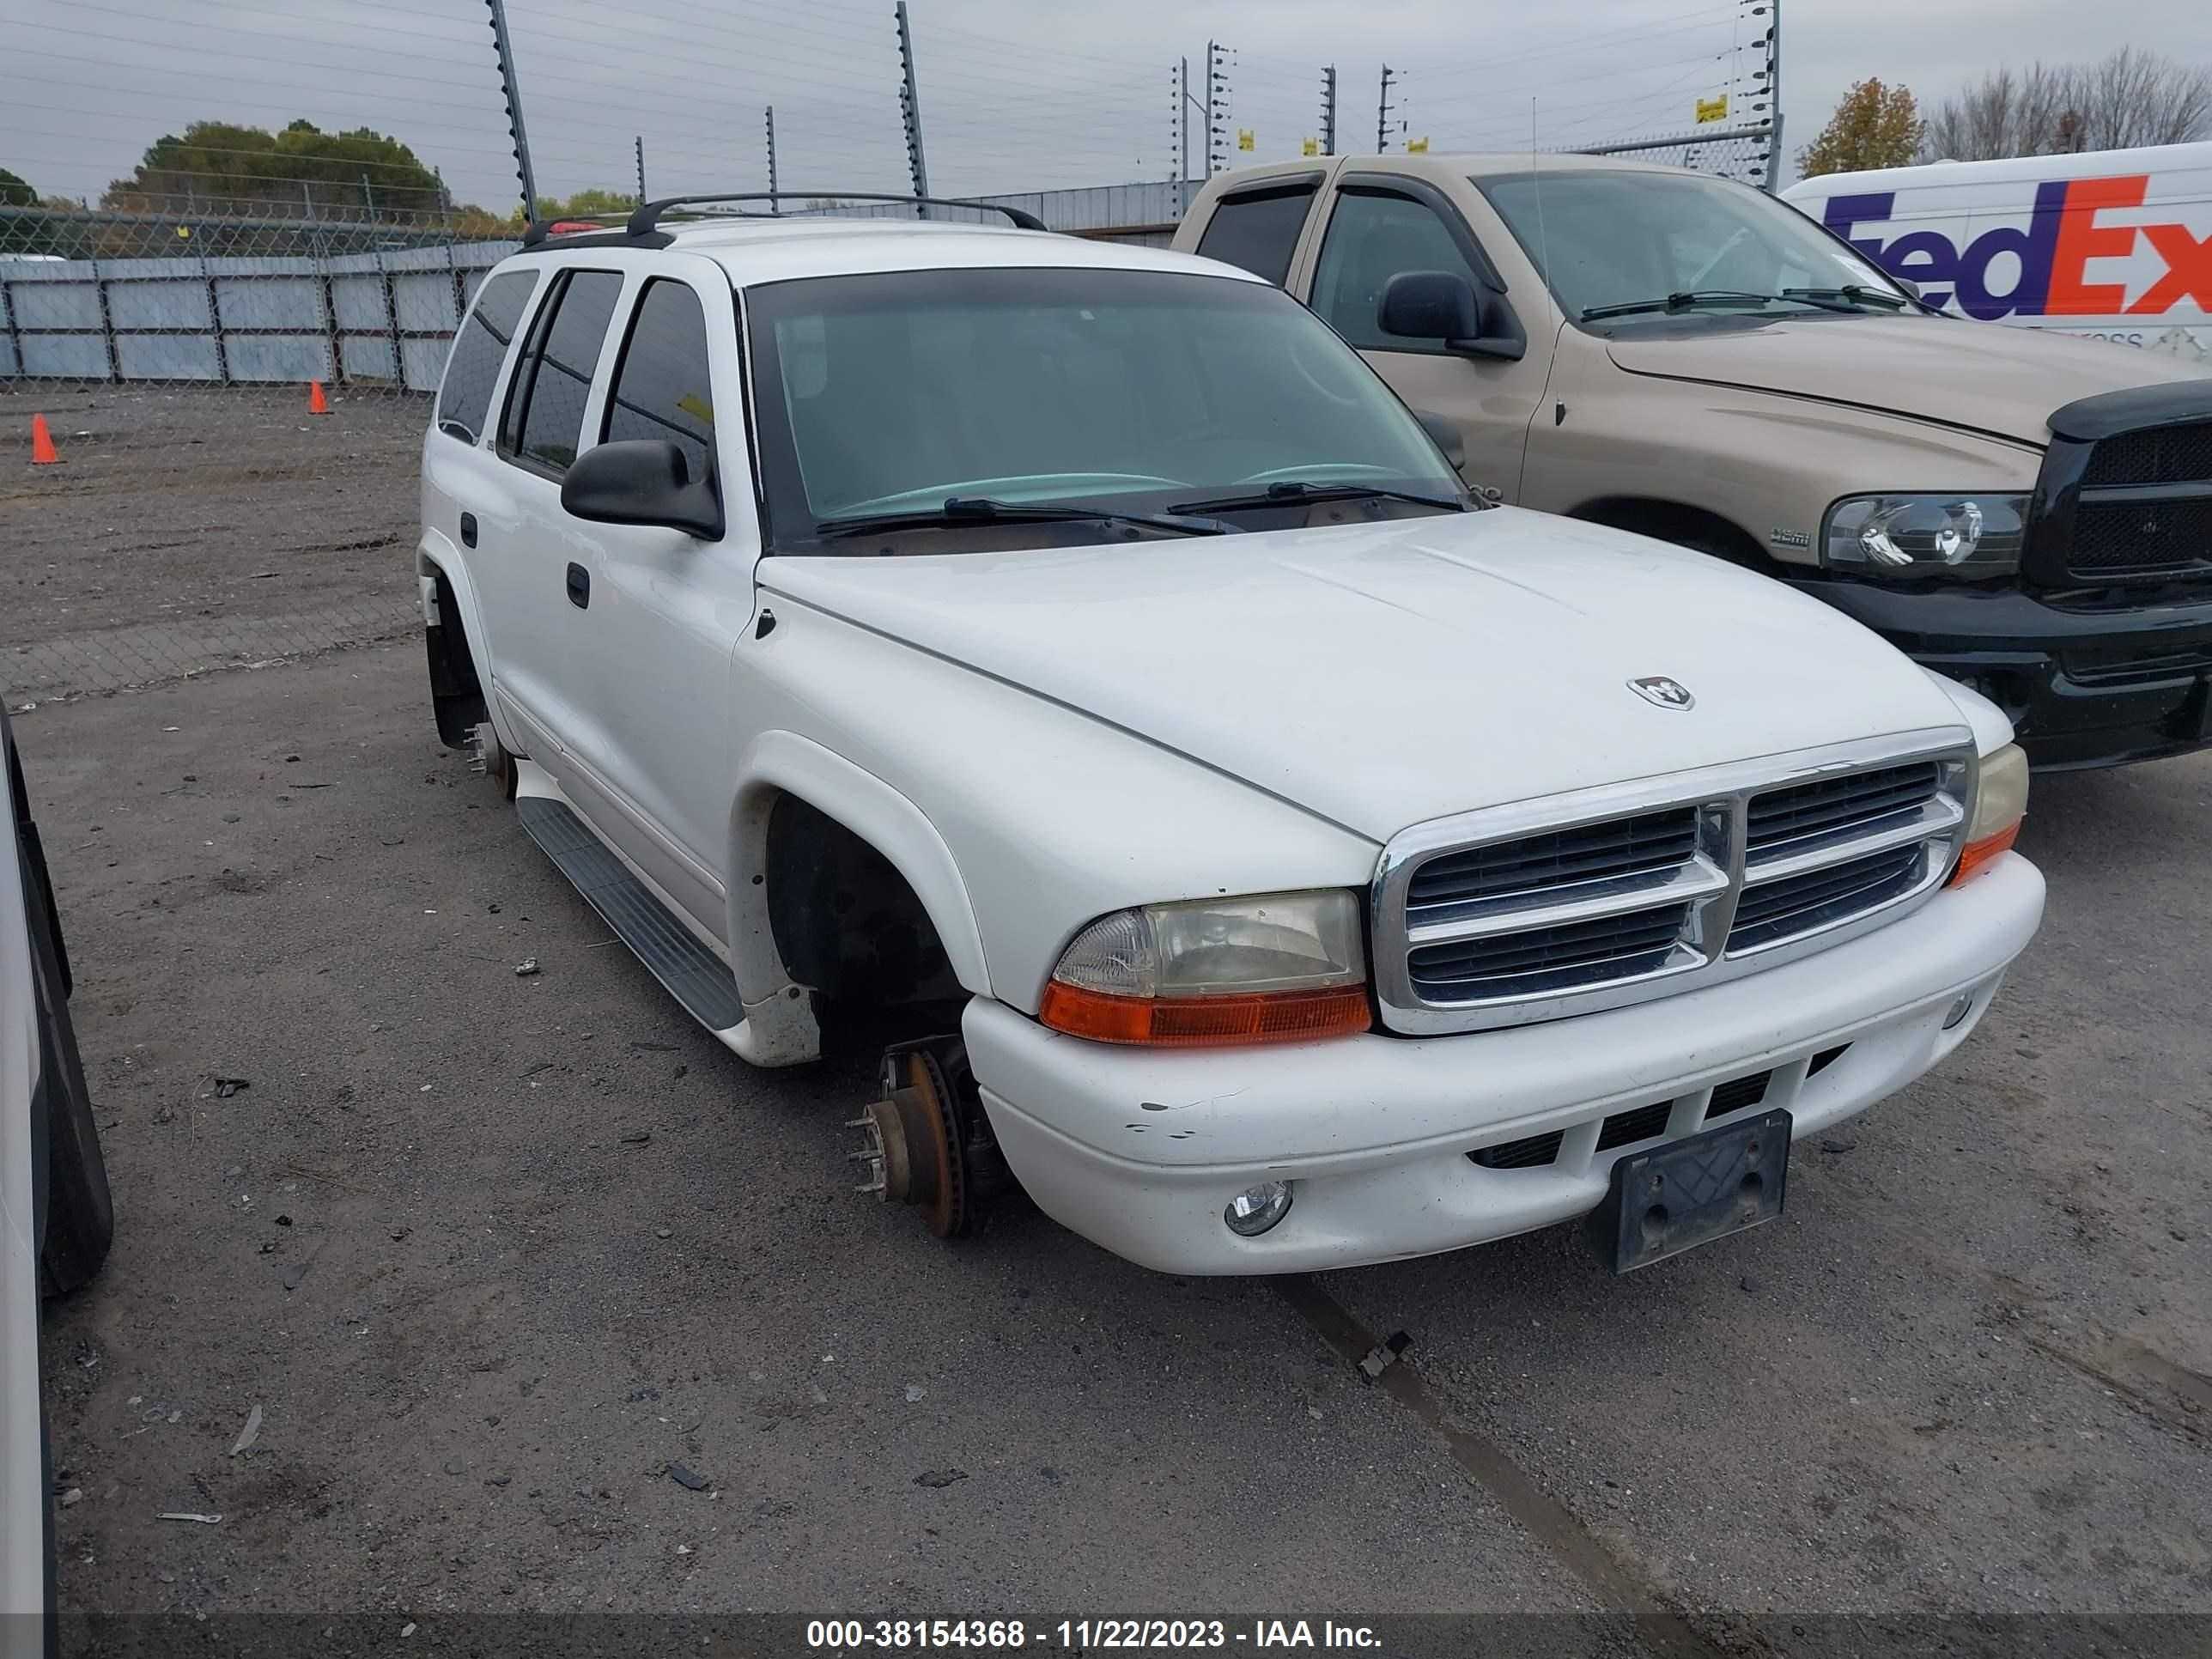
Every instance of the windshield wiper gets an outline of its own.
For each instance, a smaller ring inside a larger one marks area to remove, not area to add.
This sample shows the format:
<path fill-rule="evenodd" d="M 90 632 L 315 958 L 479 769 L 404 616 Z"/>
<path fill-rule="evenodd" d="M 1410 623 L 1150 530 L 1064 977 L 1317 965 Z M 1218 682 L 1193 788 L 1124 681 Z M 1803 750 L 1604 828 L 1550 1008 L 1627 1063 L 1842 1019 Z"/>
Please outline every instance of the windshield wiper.
<path fill-rule="evenodd" d="M 1678 291 L 1660 298 L 1586 307 L 1578 315 L 1584 321 L 1645 313 L 1663 312 L 1670 314 L 1705 307 L 1769 304 L 1787 300 L 1831 310 L 1849 310 L 1856 307 L 1826 296 L 1829 290 L 1792 289 L 1776 294 L 1717 290 Z"/>
<path fill-rule="evenodd" d="M 1790 288 L 1781 290 L 1781 297 L 1803 300 L 1814 303 L 1840 301 L 1853 306 L 1874 306 L 1893 311 L 1903 311 L 1911 303 L 1904 295 L 1858 284 L 1849 284 L 1832 288 Z"/>
<path fill-rule="evenodd" d="M 987 497 L 947 497 L 938 507 L 828 520 L 817 524 L 815 536 L 824 539 L 908 529 L 943 527 L 972 524 L 1084 522 L 1129 526 L 1191 535 L 1224 534 L 1231 527 L 1203 518 L 1184 516 L 1180 508 L 1165 514 L 1119 512 L 1068 504 L 1006 502 Z"/>
<path fill-rule="evenodd" d="M 1264 492 L 1223 496 L 1175 504 L 1170 512 L 1204 514 L 1310 502 L 1369 499 L 1400 501 L 1454 512 L 1468 510 L 1465 501 L 1352 483 L 1331 483 L 1280 480 L 1267 486 Z"/>

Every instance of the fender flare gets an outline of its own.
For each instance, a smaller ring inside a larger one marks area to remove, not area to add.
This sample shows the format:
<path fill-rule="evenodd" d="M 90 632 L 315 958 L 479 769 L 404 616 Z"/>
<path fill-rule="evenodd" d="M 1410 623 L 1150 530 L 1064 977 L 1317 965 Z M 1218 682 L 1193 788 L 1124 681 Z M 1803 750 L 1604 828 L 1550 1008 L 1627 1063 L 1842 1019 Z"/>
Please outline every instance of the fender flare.
<path fill-rule="evenodd" d="M 755 738 L 740 759 L 738 790 L 732 808 L 728 939 L 742 998 L 748 1006 L 785 984 L 789 979 L 774 941 L 766 889 L 765 857 L 769 813 L 780 793 L 796 795 L 865 841 L 892 864 L 921 902 L 962 986 L 975 995 L 989 996 L 991 990 L 982 939 L 963 880 L 950 849 L 922 811 L 889 783 L 811 739 L 785 730 L 770 730 Z"/>
<path fill-rule="evenodd" d="M 439 530 L 428 529 L 419 540 L 416 553 L 418 580 L 428 580 L 434 574 L 443 575 L 453 592 L 480 685 L 484 689 L 487 714 L 502 745 L 512 754 L 526 754 L 529 751 L 506 717 L 494 688 L 494 665 L 480 603 L 462 550 Z M 419 596 L 427 629 L 434 595 L 426 588 Z"/>

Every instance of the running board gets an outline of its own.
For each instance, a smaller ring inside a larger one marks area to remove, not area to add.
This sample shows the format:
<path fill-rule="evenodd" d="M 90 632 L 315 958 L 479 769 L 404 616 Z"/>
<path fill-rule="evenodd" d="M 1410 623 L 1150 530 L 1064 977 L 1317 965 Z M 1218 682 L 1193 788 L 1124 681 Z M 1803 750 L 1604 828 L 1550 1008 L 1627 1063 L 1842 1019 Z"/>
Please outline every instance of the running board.
<path fill-rule="evenodd" d="M 515 804 L 525 830 L 634 954 L 693 1017 L 730 1045 L 746 1016 L 731 968 L 690 932 L 628 866 L 586 826 L 567 803 L 542 794 L 524 794 Z"/>

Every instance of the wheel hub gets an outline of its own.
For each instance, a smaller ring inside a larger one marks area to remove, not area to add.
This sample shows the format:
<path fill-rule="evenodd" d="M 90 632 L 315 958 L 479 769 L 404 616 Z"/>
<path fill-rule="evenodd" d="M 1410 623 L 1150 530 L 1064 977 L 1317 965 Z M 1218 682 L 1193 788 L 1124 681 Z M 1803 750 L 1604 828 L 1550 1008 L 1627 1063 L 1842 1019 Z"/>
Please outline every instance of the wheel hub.
<path fill-rule="evenodd" d="M 884 1055 L 881 1084 L 884 1093 L 848 1125 L 862 1132 L 862 1147 L 850 1156 L 868 1175 L 855 1190 L 915 1207 L 933 1235 L 945 1238 L 961 1237 L 973 1225 L 975 1197 L 992 1186 L 996 1158 L 976 1097 L 963 1043 L 955 1036 L 896 1047 Z"/>

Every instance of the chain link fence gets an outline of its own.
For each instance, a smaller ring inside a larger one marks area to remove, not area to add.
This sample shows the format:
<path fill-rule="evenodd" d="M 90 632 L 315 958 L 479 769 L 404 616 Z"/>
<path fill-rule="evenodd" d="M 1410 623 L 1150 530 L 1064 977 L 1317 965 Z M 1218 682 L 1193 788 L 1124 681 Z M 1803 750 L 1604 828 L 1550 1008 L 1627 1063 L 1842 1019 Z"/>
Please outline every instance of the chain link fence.
<path fill-rule="evenodd" d="M 108 690 L 409 631 L 418 447 L 451 339 L 483 274 L 516 246 L 517 97 L 529 107 L 538 201 L 568 191 L 556 214 L 601 211 L 643 196 L 779 187 L 804 212 L 814 189 L 903 190 L 920 175 L 924 131 L 934 193 L 1006 199 L 1074 234 L 1162 243 L 1209 171 L 1296 155 L 1534 147 L 1536 113 L 1497 97 L 1499 68 L 1544 90 L 1543 147 L 1640 154 L 1762 183 L 1772 135 L 1743 129 L 1641 142 L 1633 136 L 1692 94 L 1733 89 L 1744 114 L 1772 87 L 1772 0 L 1722 0 L 1570 41 L 1539 30 L 1523 51 L 1395 67 L 1304 62 L 1271 42 L 1112 41 L 1110 28 L 1017 40 L 957 27 L 915 0 L 910 35 L 894 28 L 892 0 L 824 0 L 797 15 L 771 0 L 727 0 L 711 19 L 653 0 L 605 20 L 512 0 L 512 52 L 496 60 L 477 4 L 338 14 L 279 28 L 265 9 L 191 20 L 141 0 L 106 0 L 89 16 L 39 25 L 9 46 L 30 92 L 0 109 L 0 693 L 13 702 Z"/>

